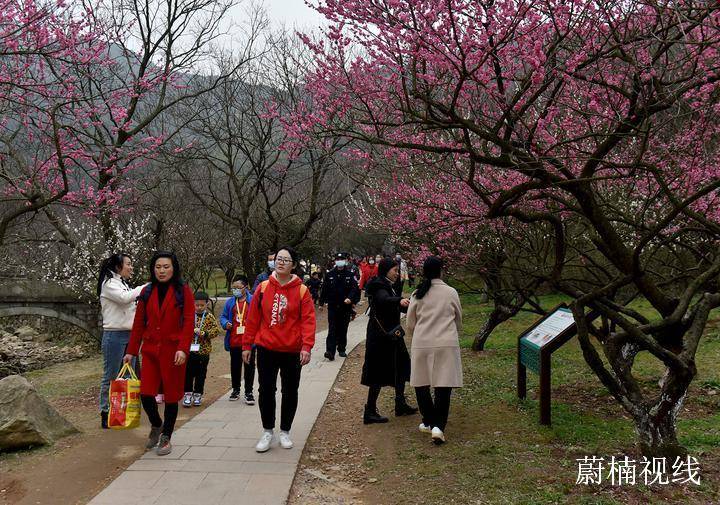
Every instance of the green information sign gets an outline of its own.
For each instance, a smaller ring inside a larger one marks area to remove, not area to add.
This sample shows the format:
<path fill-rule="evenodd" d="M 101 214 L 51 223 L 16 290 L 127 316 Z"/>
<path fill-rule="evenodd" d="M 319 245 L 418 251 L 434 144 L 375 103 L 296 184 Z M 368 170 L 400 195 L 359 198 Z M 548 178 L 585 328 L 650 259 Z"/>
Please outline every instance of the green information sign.
<path fill-rule="evenodd" d="M 518 339 L 517 375 L 518 389 L 518 397 L 522 399 L 526 398 L 526 386 L 527 382 L 526 371 L 528 369 L 540 375 L 540 424 L 551 425 L 550 403 L 551 389 L 551 354 L 574 336 L 576 329 L 572 312 L 564 303 L 551 311 L 522 334 Z"/>

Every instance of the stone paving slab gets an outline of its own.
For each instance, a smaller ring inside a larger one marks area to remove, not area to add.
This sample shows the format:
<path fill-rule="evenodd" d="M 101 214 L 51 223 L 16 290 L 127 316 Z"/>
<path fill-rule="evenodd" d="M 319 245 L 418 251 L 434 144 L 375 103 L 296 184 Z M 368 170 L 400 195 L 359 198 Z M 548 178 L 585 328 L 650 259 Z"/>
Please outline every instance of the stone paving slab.
<path fill-rule="evenodd" d="M 262 431 L 258 405 L 248 406 L 241 401 L 228 402 L 229 392 L 181 427 L 173 434 L 173 452 L 167 456 L 159 457 L 153 452 L 146 453 L 88 503 L 91 505 L 278 505 L 286 503 L 300 457 L 306 441 L 343 362 L 341 357 L 330 363 L 323 358 L 326 331 L 318 334 L 310 363 L 303 368 L 299 393 L 299 403 L 291 434 L 294 444 L 293 449 L 287 450 L 280 448 L 276 439 L 270 451 L 260 454 L 254 451 L 254 447 Z M 365 338 L 366 317 L 361 316 L 350 325 L 348 336 L 348 353 Z M 279 419 L 280 399 L 280 388 L 278 383 L 277 406 Z"/>

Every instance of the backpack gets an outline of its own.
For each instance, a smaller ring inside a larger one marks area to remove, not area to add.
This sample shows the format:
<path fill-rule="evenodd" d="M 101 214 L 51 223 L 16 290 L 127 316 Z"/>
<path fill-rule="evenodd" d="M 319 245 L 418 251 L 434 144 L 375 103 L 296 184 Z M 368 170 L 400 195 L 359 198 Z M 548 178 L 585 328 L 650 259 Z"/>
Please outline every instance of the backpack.
<path fill-rule="evenodd" d="M 180 326 L 184 325 L 184 317 L 183 313 L 184 303 L 184 295 L 183 290 L 184 284 L 180 284 L 179 286 L 174 286 L 174 293 L 176 302 L 176 306 L 180 307 L 181 316 L 180 317 Z M 143 301 L 146 305 L 152 293 L 153 284 L 149 283 L 141 292 L 137 299 L 139 301 Z M 144 313 L 144 322 L 147 326 L 147 310 Z M 182 289 L 177 289 L 179 287 Z"/>

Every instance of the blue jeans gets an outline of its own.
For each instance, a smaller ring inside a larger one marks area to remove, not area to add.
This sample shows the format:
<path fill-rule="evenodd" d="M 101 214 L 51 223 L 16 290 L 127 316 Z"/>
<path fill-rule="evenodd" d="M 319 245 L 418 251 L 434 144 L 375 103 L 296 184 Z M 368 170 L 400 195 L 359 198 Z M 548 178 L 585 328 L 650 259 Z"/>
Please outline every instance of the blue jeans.
<path fill-rule="evenodd" d="M 103 375 L 101 383 L 99 399 L 100 409 L 103 412 L 109 412 L 109 390 L 110 382 L 116 378 L 122 366 L 122 363 L 130 337 L 130 331 L 103 331 L 101 348 L 103 356 Z M 137 373 L 137 361 L 135 358 L 131 364 Z"/>

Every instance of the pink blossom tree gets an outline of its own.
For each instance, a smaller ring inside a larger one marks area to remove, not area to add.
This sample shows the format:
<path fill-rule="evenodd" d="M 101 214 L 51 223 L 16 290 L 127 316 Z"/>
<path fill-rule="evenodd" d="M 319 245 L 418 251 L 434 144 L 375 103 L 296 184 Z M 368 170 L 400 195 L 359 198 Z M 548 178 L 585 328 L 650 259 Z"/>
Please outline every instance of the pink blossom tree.
<path fill-rule="evenodd" d="M 211 44 L 224 32 L 220 23 L 233 1 L 191 0 L 178 3 L 168 0 L 145 0 L 138 2 L 89 3 L 78 0 L 0 0 L 0 245 L 7 244 L 8 233 L 13 226 L 19 241 L 50 242 L 53 253 L 66 259 L 87 256 L 89 263 L 67 277 L 94 275 L 99 258 L 125 239 L 119 231 L 131 224 L 127 217 L 138 201 L 138 181 L 151 171 L 160 146 L 184 127 L 184 122 L 170 120 L 168 112 L 186 100 L 193 100 L 215 87 L 228 76 L 206 64 Z M 90 221 L 96 220 L 104 238 L 104 248 L 77 231 L 83 229 L 68 224 L 81 222 L 96 230 Z M 240 47 L 238 65 L 248 60 Z"/>
<path fill-rule="evenodd" d="M 223 23 L 229 9 L 235 4 L 235 0 L 142 0 L 137 2 L 113 2 L 97 7 L 97 15 L 105 29 L 107 40 L 107 56 L 111 61 L 83 80 L 86 104 L 95 113 L 76 127 L 89 150 L 90 162 L 82 177 L 82 184 L 88 189 L 72 203 L 97 216 L 105 230 L 107 239 L 111 241 L 113 217 L 135 203 L 135 182 L 142 177 L 161 146 L 185 127 L 186 123 L 171 117 L 171 112 L 182 104 L 196 99 L 217 87 L 250 59 L 249 51 L 256 35 L 254 28 L 234 49 L 237 54 L 235 65 L 226 70 L 213 65 L 211 54 L 213 44 L 228 31 Z"/>
<path fill-rule="evenodd" d="M 444 162 L 438 159 L 423 160 L 414 155 L 409 163 L 393 164 L 392 159 L 383 156 L 373 158 L 372 176 L 366 178 L 366 201 L 359 205 L 361 227 L 387 230 L 396 246 L 408 253 L 418 269 L 429 253 L 442 256 L 448 269 L 463 286 L 466 292 L 480 292 L 493 306 L 484 323 L 473 339 L 472 350 L 482 351 L 492 332 L 501 324 L 524 310 L 540 314 L 546 314 L 535 295 L 544 285 L 553 266 L 553 243 L 544 240 L 550 230 L 545 226 L 528 226 L 506 218 L 489 221 L 484 218 L 486 207 L 467 204 L 474 199 L 468 187 L 456 184 L 455 179 L 436 169 Z"/>
<path fill-rule="evenodd" d="M 424 169 L 438 197 L 469 208 L 488 224 L 510 219 L 531 227 L 541 222 L 550 229 L 555 261 L 545 280 L 570 296 L 585 361 L 635 422 L 640 447 L 644 454 L 670 455 L 682 452 L 676 436 L 676 420 L 696 372 L 695 356 L 711 309 L 720 305 L 716 279 L 720 272 L 718 208 L 720 108 L 720 5 L 705 1 L 653 2 L 618 0 L 527 1 L 321 0 L 317 8 L 332 22 L 323 41 L 306 40 L 317 54 L 316 66 L 306 81 L 315 106 L 311 115 L 300 113 L 291 126 L 299 142 L 311 131 L 353 139 L 364 152 L 369 145 L 397 160 L 419 156 L 438 164 Z M 570 247 L 568 232 L 583 229 L 585 246 L 573 249 L 596 275 L 594 282 L 578 282 L 564 274 Z M 639 352 L 647 352 L 661 363 L 665 371 L 658 388 L 646 388 L 633 374 L 634 361 Z M 649 319 L 624 305 L 633 296 L 645 297 L 655 314 Z M 602 317 L 599 327 L 585 317 L 591 310 Z M 408 165 L 397 174 L 409 177 L 413 169 Z M 404 199 L 404 194 L 389 188 L 392 198 Z"/>
<path fill-rule="evenodd" d="M 83 89 L 82 80 L 89 78 L 95 70 L 109 64 L 107 38 L 91 7 L 29 0 L 1 0 L 0 5 L 0 153 L 1 194 L 0 245 L 4 242 L 11 226 L 20 219 L 48 209 L 50 205 L 68 198 L 73 191 L 83 192 L 85 188 L 73 188 L 73 176 L 91 158 L 76 127 L 92 116 L 95 107 L 87 105 L 87 93 Z"/>

